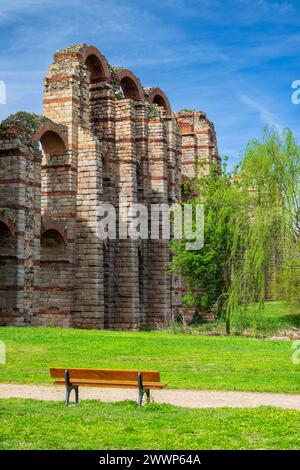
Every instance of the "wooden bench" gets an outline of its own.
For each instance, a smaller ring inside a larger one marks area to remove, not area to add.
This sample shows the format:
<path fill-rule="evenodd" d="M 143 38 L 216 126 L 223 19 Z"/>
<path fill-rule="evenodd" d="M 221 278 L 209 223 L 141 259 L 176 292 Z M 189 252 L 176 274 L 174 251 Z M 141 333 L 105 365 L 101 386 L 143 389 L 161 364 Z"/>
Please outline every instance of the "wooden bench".
<path fill-rule="evenodd" d="M 90 369 L 78 368 L 71 368 L 53 367 L 49 369 L 51 377 L 58 380 L 53 381 L 55 385 L 65 385 L 66 389 L 66 399 L 65 403 L 68 407 L 71 390 L 75 391 L 75 405 L 79 400 L 79 386 L 99 387 L 118 388 L 138 389 L 138 407 L 142 406 L 143 395 L 146 394 L 148 403 L 150 400 L 150 390 L 158 390 L 164 388 L 166 384 L 160 382 L 160 375 L 159 371 L 127 370 Z"/>

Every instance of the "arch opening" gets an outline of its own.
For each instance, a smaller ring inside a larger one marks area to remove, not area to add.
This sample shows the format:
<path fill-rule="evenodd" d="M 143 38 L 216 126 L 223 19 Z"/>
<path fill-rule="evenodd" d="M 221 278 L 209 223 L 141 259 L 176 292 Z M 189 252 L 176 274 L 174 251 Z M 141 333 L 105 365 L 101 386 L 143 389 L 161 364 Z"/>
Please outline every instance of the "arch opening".
<path fill-rule="evenodd" d="M 67 246 L 61 233 L 55 229 L 49 228 L 42 233 L 41 240 L 40 271 L 40 313 L 45 315 L 44 320 L 47 325 L 57 326 L 61 326 L 69 322 L 70 309 L 73 301 L 72 291 L 71 287 L 74 274 L 70 265 Z"/>
<path fill-rule="evenodd" d="M 15 238 L 11 230 L 7 224 L 0 220 L 0 324 L 3 325 L 9 324 L 11 319 L 10 314 L 7 319 L 6 314 L 16 310 L 17 294 L 13 287 L 17 285 L 17 258 Z M 1 290 L 5 290 L 5 295 L 1 295 Z M 10 287 L 9 291 L 6 287 Z"/>
<path fill-rule="evenodd" d="M 158 107 L 160 112 L 164 115 L 168 114 L 168 108 L 167 104 L 165 100 L 162 96 L 158 95 L 155 95 L 152 102 L 154 104 Z"/>
<path fill-rule="evenodd" d="M 151 90 L 148 96 L 148 100 L 150 104 L 153 104 L 158 107 L 159 110 L 161 114 L 167 117 L 171 117 L 172 116 L 172 112 L 169 100 L 165 94 L 160 88 L 157 87 L 152 89 Z"/>
<path fill-rule="evenodd" d="M 62 191 L 72 191 L 72 175 L 70 166 L 70 162 L 72 155 L 67 151 L 66 144 L 61 136 L 53 130 L 48 130 L 39 137 L 39 142 L 42 154 L 41 183 L 41 204 L 42 214 L 56 212 L 67 212 L 71 203 L 69 196 L 61 197 Z"/>
<path fill-rule="evenodd" d="M 2 221 L 0 219 L 0 253 L 1 257 L 9 256 L 13 254 L 15 251 L 15 241 L 12 233 L 8 226 Z"/>
<path fill-rule="evenodd" d="M 86 58 L 85 63 L 86 66 L 89 73 L 89 79 L 90 83 L 95 83 L 103 81 L 107 78 L 106 77 L 104 69 L 99 59 L 95 54 L 91 54 Z"/>
<path fill-rule="evenodd" d="M 165 100 L 160 95 L 156 95 L 153 100 L 153 103 L 160 107 L 164 108 L 166 110 L 167 108 Z"/>
<path fill-rule="evenodd" d="M 120 100 L 122 97 L 136 101 L 144 101 L 144 94 L 139 80 L 130 70 L 124 69 L 119 69 L 117 73 L 118 77 L 117 82 L 119 88 L 120 94 Z"/>
<path fill-rule="evenodd" d="M 123 93 L 125 98 L 130 99 L 137 101 L 139 101 L 140 100 L 139 91 L 137 86 L 135 82 L 129 77 L 123 77 L 121 81 L 120 82 L 120 87 Z"/>
<path fill-rule="evenodd" d="M 66 152 L 66 148 L 64 143 L 62 139 L 56 132 L 52 131 L 46 131 L 40 138 L 40 142 L 43 150 L 45 154 L 52 155 L 60 155 Z"/>
<path fill-rule="evenodd" d="M 65 257 L 66 253 L 66 245 L 63 237 L 59 231 L 54 229 L 48 229 L 43 232 L 41 239 L 41 261 L 53 261 L 58 260 L 60 256 Z"/>

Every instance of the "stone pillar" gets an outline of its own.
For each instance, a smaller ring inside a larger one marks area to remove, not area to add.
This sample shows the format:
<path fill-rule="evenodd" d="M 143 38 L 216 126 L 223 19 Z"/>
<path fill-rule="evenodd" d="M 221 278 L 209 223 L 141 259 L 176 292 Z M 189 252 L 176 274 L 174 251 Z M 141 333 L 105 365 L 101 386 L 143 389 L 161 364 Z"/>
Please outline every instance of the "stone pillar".
<path fill-rule="evenodd" d="M 77 327 L 86 328 L 104 328 L 104 323 L 103 276 L 103 252 L 102 243 L 97 234 L 97 225 L 99 221 L 99 215 L 97 211 L 102 192 L 102 165 L 101 150 L 97 141 L 91 137 L 89 132 L 82 131 L 79 135 L 78 162 L 77 216 L 77 238 L 76 249 L 77 259 L 76 282 L 76 300 L 74 308 L 74 322 Z"/>
<path fill-rule="evenodd" d="M 2 125 L 0 132 L 0 219 L 2 230 L 8 234 L 7 239 L 8 246 L 0 258 L 0 323 L 6 325 L 22 325 L 31 324 L 33 318 L 38 312 L 40 234 L 40 176 L 41 154 L 37 145 L 33 142 L 30 130 L 24 127 L 12 124 Z"/>
<path fill-rule="evenodd" d="M 167 131 L 168 145 L 168 200 L 170 205 L 181 200 L 182 183 L 181 166 L 182 138 L 180 130 L 174 117 L 166 119 L 166 121 L 168 132 Z M 172 275 L 171 278 L 171 318 L 175 320 L 178 312 L 178 303 L 179 295 L 178 291 L 181 286 L 178 285 L 178 280 L 176 276 Z M 170 252 L 170 263 L 172 260 L 172 255 Z M 171 231 L 171 236 L 173 236 L 173 231 Z"/>
<path fill-rule="evenodd" d="M 177 114 L 176 118 L 182 133 L 182 174 L 191 180 L 200 175 L 208 172 L 211 164 L 214 163 L 219 165 L 220 161 L 218 154 L 214 128 L 211 122 L 209 121 L 204 113 L 185 112 Z"/>
<path fill-rule="evenodd" d="M 110 82 L 103 81 L 90 84 L 90 109 L 91 131 L 99 140 L 104 150 L 102 158 L 103 164 L 103 183 L 101 201 L 110 203 L 118 210 L 117 184 L 118 174 L 117 166 L 115 136 L 116 120 L 116 108 L 114 91 Z M 117 240 L 107 240 L 103 245 L 103 280 L 104 302 L 104 328 L 113 328 L 113 318 L 116 317 L 117 299 L 115 272 L 115 265 Z"/>
<path fill-rule="evenodd" d="M 57 52 L 54 57 L 54 63 L 49 69 L 45 82 L 44 105 L 44 112 L 47 117 L 54 118 L 58 122 L 68 127 L 68 133 L 70 158 L 68 163 L 75 171 L 70 182 L 75 198 L 73 217 L 68 222 L 68 230 L 73 233 L 74 245 L 74 257 L 76 264 L 75 302 L 73 307 L 74 319 L 74 325 L 83 328 L 104 328 L 103 273 L 103 254 L 102 241 L 97 238 L 97 208 L 103 197 L 103 177 L 102 168 L 103 150 L 98 141 L 91 131 L 95 130 L 101 139 L 105 134 L 100 132 L 101 123 L 97 121 L 102 112 L 97 103 L 102 101 L 98 95 L 100 84 L 90 80 L 90 74 L 84 62 L 82 53 L 86 45 L 80 45 Z M 107 94 L 107 90 L 104 83 L 104 92 L 100 89 L 100 95 Z"/>
<path fill-rule="evenodd" d="M 114 329 L 135 329 L 139 328 L 139 290 L 138 281 L 139 277 L 138 266 L 138 240 L 129 239 L 119 239 L 115 263 L 115 274 L 117 286 L 118 298 L 118 303 L 114 318 L 112 320 L 112 325 Z M 134 101 L 127 99 L 116 101 L 116 153 L 118 161 L 118 194 L 121 201 L 126 201 L 127 209 L 130 209 L 131 204 L 137 202 L 137 176 L 136 157 L 135 124 L 136 114 Z"/>
<path fill-rule="evenodd" d="M 177 137 L 176 133 L 177 129 L 176 121 L 171 118 L 165 118 L 165 122 L 167 127 L 167 137 L 168 167 L 168 198 L 169 204 L 176 201 L 176 181 L 178 177 L 177 170 L 178 170 L 177 165 L 177 155 L 178 151 L 177 146 Z"/>
<path fill-rule="evenodd" d="M 138 203 L 142 203 L 148 210 L 148 215 L 150 215 L 151 193 L 151 189 L 149 169 L 148 150 L 148 110 L 143 102 L 136 102 L 135 105 L 136 115 L 135 132 L 137 175 L 137 199 Z M 149 245 L 148 240 L 144 240 L 140 239 L 138 242 L 138 271 L 140 327 L 147 327 L 147 317 L 149 301 L 149 278 L 151 266 L 149 264 L 148 249 Z"/>
<path fill-rule="evenodd" d="M 168 271 L 169 255 L 169 241 L 160 239 L 158 240 L 149 240 L 149 263 L 150 269 L 149 296 L 148 317 L 148 325 L 154 327 L 169 320 L 171 315 L 171 307 L 170 278 Z M 151 204 L 168 204 L 168 171 L 167 128 L 162 119 L 154 119 L 149 121 L 149 158 L 151 189 Z"/>
<path fill-rule="evenodd" d="M 75 254 L 76 226 L 75 220 L 76 212 L 77 170 L 75 165 L 76 157 L 73 150 L 68 151 L 67 132 L 67 127 L 57 125 L 46 119 L 38 131 L 39 138 L 43 151 L 41 179 L 42 186 L 41 201 L 42 226 L 41 235 L 41 242 L 40 311 L 39 316 L 35 321 L 35 325 L 60 326 L 72 326 L 72 308 L 74 304 L 74 284 L 76 264 Z M 63 128 L 65 133 L 61 134 Z"/>

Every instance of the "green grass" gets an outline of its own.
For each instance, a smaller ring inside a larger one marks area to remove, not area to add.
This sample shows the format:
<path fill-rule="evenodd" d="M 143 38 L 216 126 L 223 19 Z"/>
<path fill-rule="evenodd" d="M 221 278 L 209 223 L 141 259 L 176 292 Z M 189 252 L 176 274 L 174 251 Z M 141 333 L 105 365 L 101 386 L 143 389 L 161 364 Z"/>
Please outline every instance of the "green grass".
<path fill-rule="evenodd" d="M 265 337 L 285 335 L 289 335 L 296 331 L 300 334 L 300 304 L 296 302 L 292 303 L 287 303 L 279 301 L 266 302 L 262 311 L 258 312 L 258 304 L 249 305 L 247 311 L 234 318 L 232 322 L 232 334 L 241 336 L 256 337 Z M 190 325 L 186 325 L 181 323 L 171 323 L 164 328 L 164 331 L 175 333 L 182 332 L 186 334 L 203 334 L 226 335 L 226 329 L 224 319 L 220 319 L 212 323 L 202 323 L 196 322 Z"/>
<path fill-rule="evenodd" d="M 246 315 L 242 315 L 239 321 L 237 321 L 236 330 L 245 332 L 246 334 L 263 336 L 272 335 L 288 332 L 300 329 L 300 303 L 286 303 L 277 301 L 265 303 L 263 311 L 258 313 L 256 305 L 250 305 Z"/>
<path fill-rule="evenodd" d="M 67 409 L 59 402 L 45 402 L 26 399 L 0 400 L 0 449 L 112 449 L 274 449 L 300 449 L 300 412 L 292 410 L 284 410 L 268 407 L 262 407 L 254 409 L 232 409 L 228 408 L 210 409 L 185 409 L 172 406 L 152 403 L 139 410 L 134 402 L 121 402 L 113 404 L 106 404 L 96 401 L 85 401 L 76 406 L 71 406 Z"/>
<path fill-rule="evenodd" d="M 196 335 L 173 334 L 164 332 L 121 332 L 51 328 L 29 328 L 6 327 L 0 329 L 0 339 L 6 343 L 7 351 L 7 364 L 0 366 L 0 382 L 25 383 L 51 383 L 48 368 L 52 366 L 133 369 L 157 369 L 161 371 L 162 380 L 168 383 L 169 388 L 253 391 L 300 393 L 300 366 L 293 364 L 291 359 L 292 351 L 290 341 L 267 340 L 241 337 L 223 337 Z"/>

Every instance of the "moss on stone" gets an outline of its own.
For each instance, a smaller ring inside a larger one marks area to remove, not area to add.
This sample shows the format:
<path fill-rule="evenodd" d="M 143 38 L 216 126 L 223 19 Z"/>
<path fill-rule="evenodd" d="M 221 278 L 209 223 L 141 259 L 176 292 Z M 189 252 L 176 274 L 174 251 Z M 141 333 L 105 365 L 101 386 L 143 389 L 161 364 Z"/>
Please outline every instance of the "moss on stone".
<path fill-rule="evenodd" d="M 22 127 L 27 128 L 33 131 L 39 126 L 41 122 L 46 120 L 45 116 L 34 114 L 36 113 L 30 113 L 22 111 L 16 113 L 11 115 L 0 123 L 0 127 L 3 128 L 9 125 L 17 125 Z"/>
<path fill-rule="evenodd" d="M 161 113 L 158 106 L 155 104 L 148 104 L 148 118 L 151 119 L 161 119 L 162 117 Z"/>
<path fill-rule="evenodd" d="M 201 110 L 197 109 L 194 109 L 184 108 L 177 112 L 179 113 L 176 114 L 201 114 L 205 117 L 206 117 L 206 113 Z"/>

